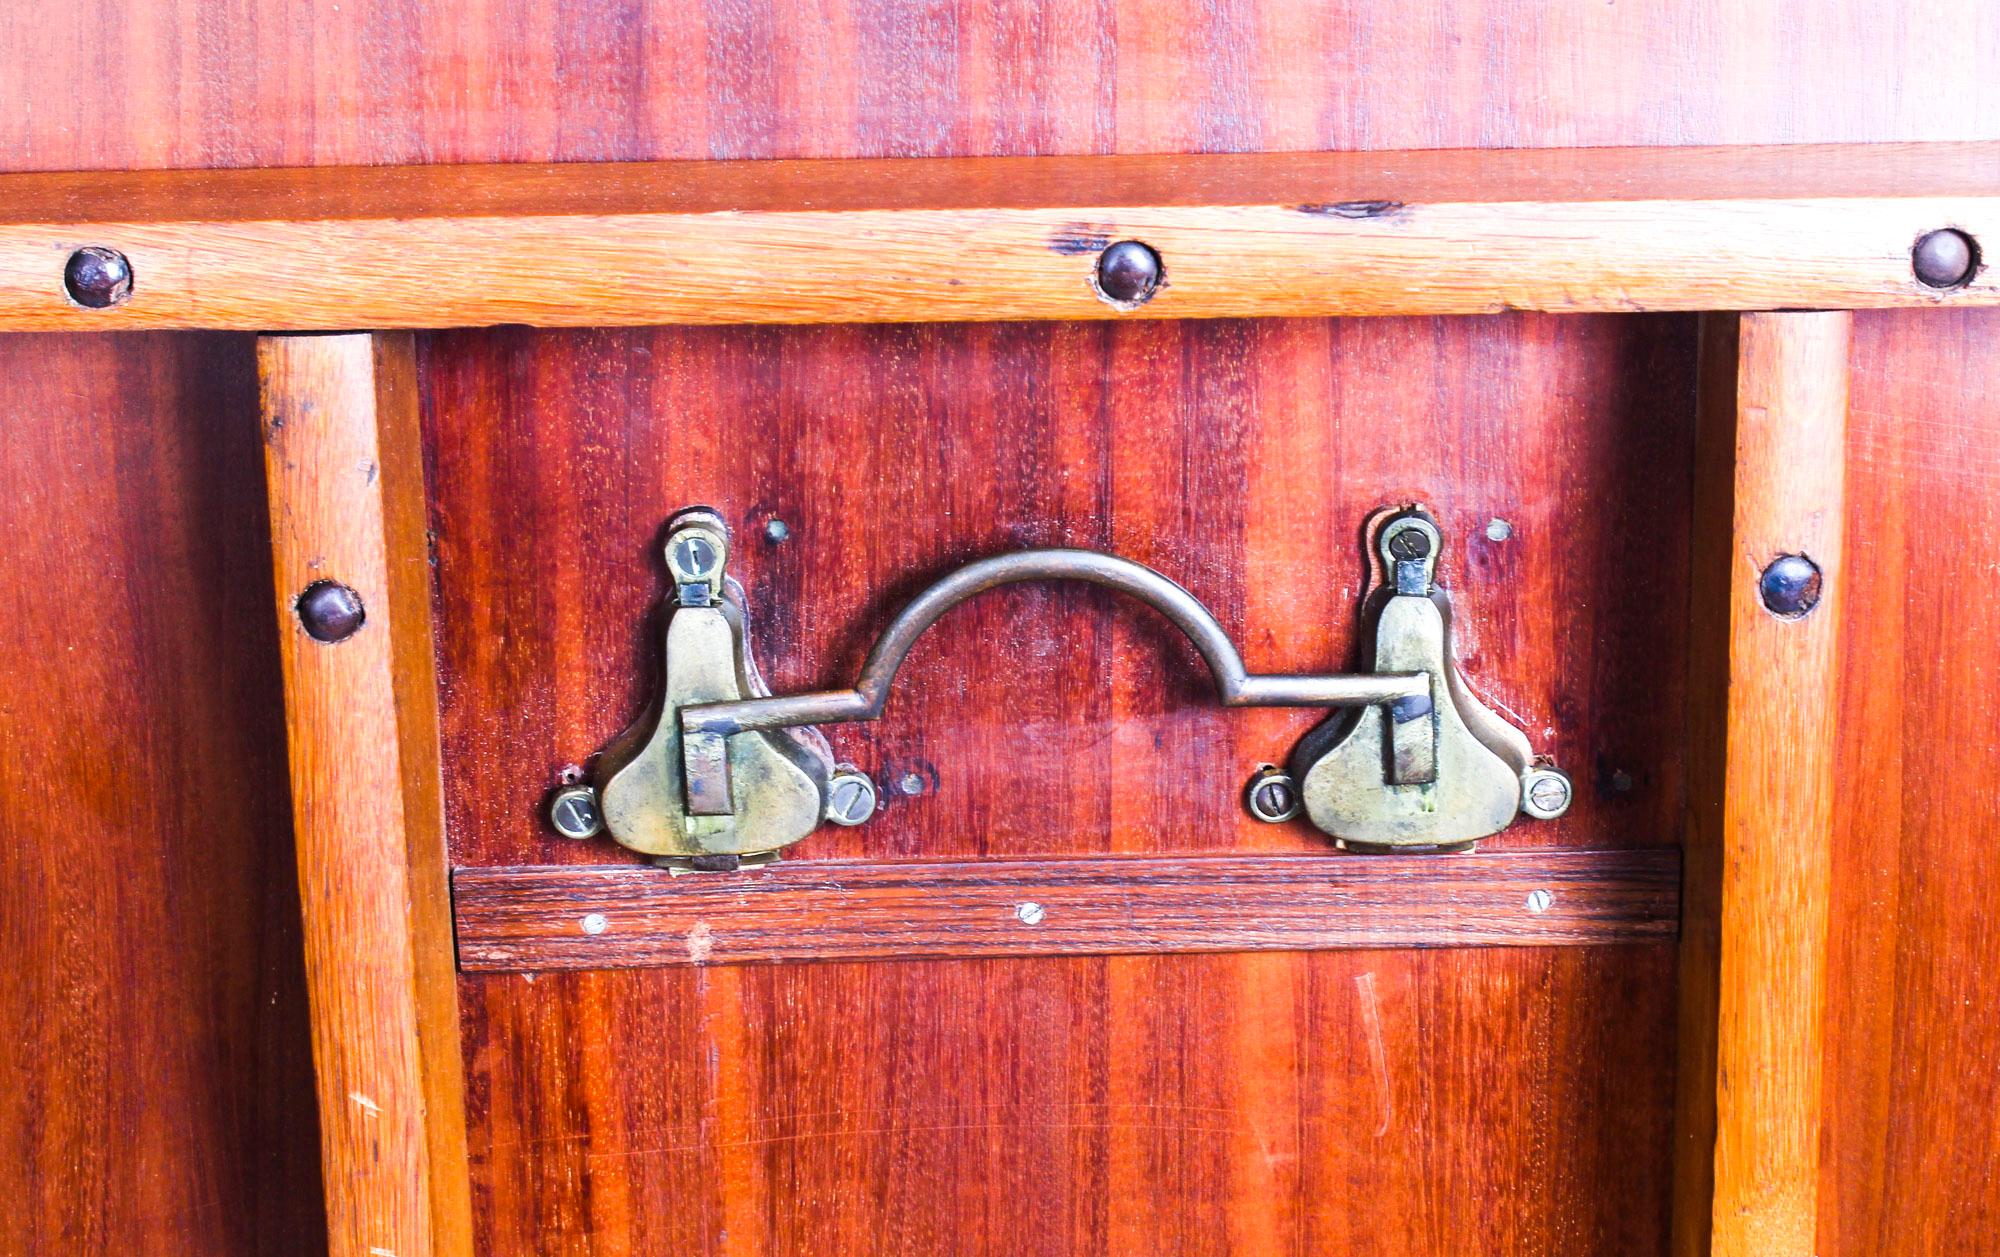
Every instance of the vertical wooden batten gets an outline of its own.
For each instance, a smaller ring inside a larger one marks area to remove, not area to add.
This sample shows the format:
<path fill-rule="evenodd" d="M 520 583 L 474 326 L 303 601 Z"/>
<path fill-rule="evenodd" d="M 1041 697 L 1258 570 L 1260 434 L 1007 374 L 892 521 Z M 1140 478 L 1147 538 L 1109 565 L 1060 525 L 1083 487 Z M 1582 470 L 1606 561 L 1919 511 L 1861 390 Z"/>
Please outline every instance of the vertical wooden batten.
<path fill-rule="evenodd" d="M 1850 315 L 1840 311 L 1707 316 L 1703 334 L 1692 614 L 1690 792 L 1686 841 L 1674 1240 L 1676 1257 L 1809 1257 L 1815 1250 L 1821 1144 L 1821 1082 L 1836 741 L 1834 725 Z M 1767 565 L 1784 555 L 1807 555 L 1823 573 L 1820 601 L 1802 617 L 1786 619 L 1767 609 L 1758 585 Z"/>
<path fill-rule="evenodd" d="M 354 335 L 262 337 L 258 359 L 315 1065 L 318 1085 L 331 1252 L 335 1257 L 459 1257 L 472 1249 L 463 1096 L 440 787 L 436 697 L 414 353 L 409 335 Z M 295 606 L 301 591 L 320 579 L 344 582 L 359 594 L 366 620 L 349 638 L 328 644 L 306 634 Z"/>

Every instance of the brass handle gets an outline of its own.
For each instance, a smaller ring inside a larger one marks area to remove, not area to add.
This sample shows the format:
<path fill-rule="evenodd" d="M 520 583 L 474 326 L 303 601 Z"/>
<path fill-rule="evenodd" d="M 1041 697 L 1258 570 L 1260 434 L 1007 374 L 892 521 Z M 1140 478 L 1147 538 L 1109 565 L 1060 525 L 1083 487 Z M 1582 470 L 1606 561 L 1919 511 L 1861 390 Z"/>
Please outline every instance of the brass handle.
<path fill-rule="evenodd" d="M 1210 669 L 1221 705 L 1228 707 L 1280 706 L 1351 707 L 1383 704 L 1431 693 L 1428 672 L 1307 675 L 1250 673 L 1225 629 L 1196 597 L 1167 577 L 1135 561 L 1095 551 L 1055 548 L 1026 550 L 973 562 L 931 585 L 895 618 L 871 651 L 854 688 L 685 706 L 679 710 L 686 798 L 694 815 L 729 815 L 732 810 L 725 739 L 739 733 L 872 720 L 881 716 L 898 670 L 918 638 L 950 609 L 985 591 L 1016 583 L 1056 580 L 1084 582 L 1127 594 L 1160 612 L 1189 639 Z"/>
<path fill-rule="evenodd" d="M 1245 802 L 1257 818 L 1281 823 L 1299 814 L 1350 849 L 1462 849 L 1522 814 L 1545 818 L 1561 815 L 1572 795 L 1568 778 L 1534 753 L 1526 736 L 1479 701 L 1459 674 L 1450 647 L 1449 600 L 1433 579 L 1444 537 L 1421 509 L 1401 508 L 1378 513 L 1368 530 L 1385 582 L 1371 602 L 1375 642 L 1367 673 L 1327 675 L 1251 674 L 1225 629 L 1200 601 L 1168 577 L 1128 558 L 1078 549 L 1027 550 L 972 562 L 933 584 L 899 613 L 872 648 L 853 689 L 770 696 L 755 665 L 741 591 L 725 574 L 730 542 L 722 518 L 704 508 L 681 512 L 669 529 L 665 557 L 675 585 L 662 643 L 664 667 L 659 699 L 598 758 L 595 786 L 573 785 L 552 802 L 550 822 L 573 838 L 604 831 L 632 850 L 692 868 L 735 868 L 743 861 L 767 859 L 824 823 L 861 824 L 875 809 L 870 778 L 839 763 L 817 726 L 879 718 L 901 667 L 918 638 L 954 606 L 988 589 L 1027 581 L 1074 580 L 1125 593 L 1160 612 L 1190 640 L 1207 665 L 1222 706 L 1303 706 L 1347 709 L 1305 735 L 1293 751 L 1289 772 L 1268 764 L 1254 776 Z"/>

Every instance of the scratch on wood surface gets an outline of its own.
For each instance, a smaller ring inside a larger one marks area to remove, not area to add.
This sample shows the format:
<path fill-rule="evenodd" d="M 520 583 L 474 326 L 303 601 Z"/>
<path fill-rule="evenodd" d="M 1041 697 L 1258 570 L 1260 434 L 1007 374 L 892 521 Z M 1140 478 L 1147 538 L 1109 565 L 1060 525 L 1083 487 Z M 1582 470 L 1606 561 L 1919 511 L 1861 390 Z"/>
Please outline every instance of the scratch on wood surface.
<path fill-rule="evenodd" d="M 382 1108 L 369 1097 L 358 1092 L 350 1092 L 349 1099 L 364 1110 L 371 1117 L 379 1116 Z"/>
<path fill-rule="evenodd" d="M 1372 972 L 1365 972 L 1355 976 L 1366 1032 L 1370 1062 L 1381 1101 L 1382 1115 L 1376 1134 L 1378 1138 L 1387 1135 L 1393 1121 L 1393 1099 L 1380 1020 L 1379 1005 Z"/>

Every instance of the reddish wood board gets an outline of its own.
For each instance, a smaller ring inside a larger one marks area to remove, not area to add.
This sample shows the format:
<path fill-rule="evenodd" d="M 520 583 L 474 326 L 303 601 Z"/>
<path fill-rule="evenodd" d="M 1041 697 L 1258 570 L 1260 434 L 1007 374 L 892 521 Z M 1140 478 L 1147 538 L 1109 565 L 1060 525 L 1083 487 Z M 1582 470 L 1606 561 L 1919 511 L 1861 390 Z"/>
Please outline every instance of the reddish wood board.
<path fill-rule="evenodd" d="M 1672 850 L 1484 855 L 1141 857 L 946 862 L 803 861 L 735 875 L 677 876 L 664 870 L 560 867 L 464 870 L 453 882 L 460 965 L 468 971 L 530 971 L 758 961 L 1311 950 L 1390 947 L 1599 945 L 1672 938 L 1678 925 L 1679 860 Z"/>

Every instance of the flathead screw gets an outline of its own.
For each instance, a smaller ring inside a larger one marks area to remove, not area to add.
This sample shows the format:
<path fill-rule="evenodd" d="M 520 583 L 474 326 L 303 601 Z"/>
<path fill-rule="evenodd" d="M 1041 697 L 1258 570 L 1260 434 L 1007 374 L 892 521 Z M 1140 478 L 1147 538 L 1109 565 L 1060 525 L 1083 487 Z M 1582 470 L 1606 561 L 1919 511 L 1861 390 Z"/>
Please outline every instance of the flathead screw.
<path fill-rule="evenodd" d="M 1045 919 L 1046 911 L 1043 905 L 1030 901 L 1017 905 L 1014 916 L 1022 923 L 1030 926 L 1037 925 Z"/>
<path fill-rule="evenodd" d="M 1535 819 L 1554 819 L 1567 811 L 1573 799 L 1573 787 L 1567 776 L 1554 768 L 1533 768 L 1525 775 L 1523 782 L 1522 811 Z"/>
<path fill-rule="evenodd" d="M 829 782 L 825 819 L 834 824 L 851 827 L 860 825 L 872 817 L 877 808 L 878 798 L 874 782 L 866 775 L 852 768 L 842 768 L 835 772 Z"/>
<path fill-rule="evenodd" d="M 1251 778 L 1245 789 L 1245 807 L 1255 819 L 1268 823 L 1280 823 L 1295 818 L 1301 812 L 1301 800 L 1296 783 L 1290 774 L 1272 765 L 1263 765 Z"/>
<path fill-rule="evenodd" d="M 676 540 L 673 550 L 673 557 L 676 568 L 687 577 L 697 579 L 711 575 L 716 565 L 719 555 L 718 549 L 710 539 L 699 534 L 690 534 Z"/>
<path fill-rule="evenodd" d="M 550 804 L 550 822 L 558 833 L 567 838 L 581 840 L 593 837 L 602 832 L 603 824 L 595 791 L 586 784 L 564 788 L 556 794 Z"/>
<path fill-rule="evenodd" d="M 1405 528 L 1390 537 L 1387 548 L 1392 556 L 1399 560 L 1422 560 L 1431 554 L 1431 540 L 1427 532 L 1415 526 Z"/>

